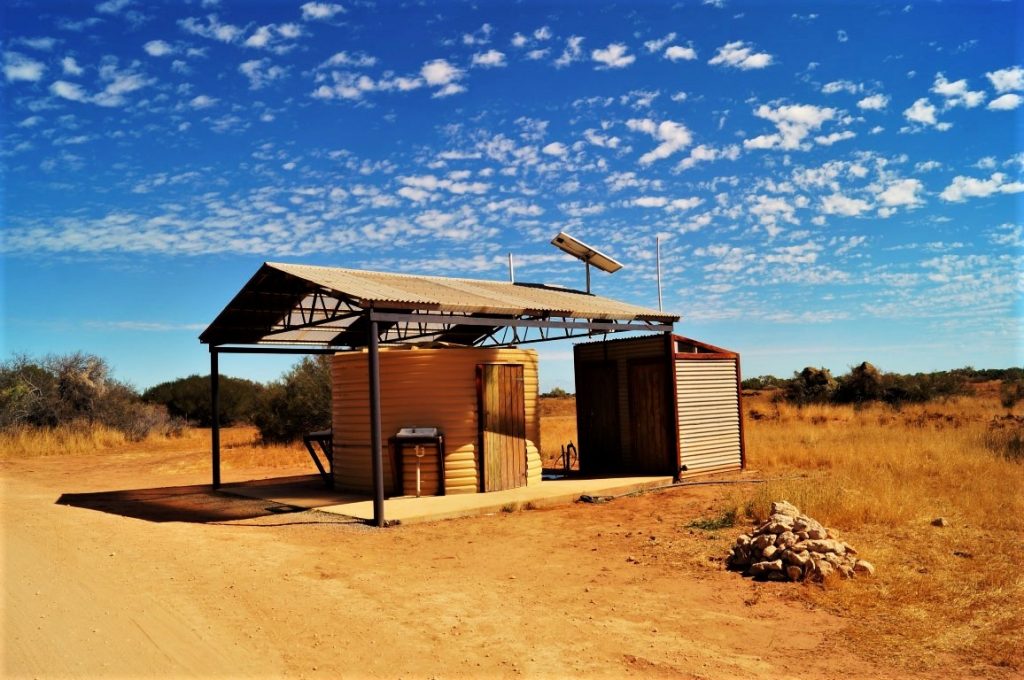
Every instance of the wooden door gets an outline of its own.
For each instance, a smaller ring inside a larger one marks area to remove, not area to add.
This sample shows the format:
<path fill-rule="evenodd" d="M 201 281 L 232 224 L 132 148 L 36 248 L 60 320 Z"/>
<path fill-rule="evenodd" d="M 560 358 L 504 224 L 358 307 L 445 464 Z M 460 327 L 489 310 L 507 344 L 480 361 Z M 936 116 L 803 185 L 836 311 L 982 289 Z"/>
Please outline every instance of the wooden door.
<path fill-rule="evenodd" d="M 619 385 L 616 362 L 612 361 L 578 362 L 576 369 L 577 422 L 581 471 L 590 474 L 603 474 L 616 471 L 621 461 L 619 406 Z"/>
<path fill-rule="evenodd" d="M 478 366 L 479 419 L 481 454 L 482 490 L 486 492 L 515 488 L 525 486 L 527 481 L 527 463 L 524 366 L 517 364 L 484 364 Z"/>
<path fill-rule="evenodd" d="M 629 387 L 629 398 L 632 444 L 632 460 L 629 471 L 646 474 L 673 474 L 671 459 L 674 454 L 674 444 L 670 447 L 668 432 L 667 384 L 666 365 L 663 360 L 631 360 L 628 365 Z"/>

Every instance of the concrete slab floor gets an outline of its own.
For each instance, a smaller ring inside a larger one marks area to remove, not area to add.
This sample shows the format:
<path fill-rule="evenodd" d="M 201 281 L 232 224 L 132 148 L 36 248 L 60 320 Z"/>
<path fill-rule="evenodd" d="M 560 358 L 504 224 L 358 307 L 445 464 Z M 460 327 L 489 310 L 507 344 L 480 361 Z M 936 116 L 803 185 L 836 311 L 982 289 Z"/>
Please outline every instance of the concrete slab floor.
<path fill-rule="evenodd" d="M 596 496 L 615 496 L 671 484 L 673 479 L 668 476 L 639 476 L 590 479 L 567 479 L 545 480 L 537 485 L 486 493 L 415 497 L 395 497 L 385 500 L 384 513 L 386 520 L 408 524 L 488 514 L 529 506 L 539 508 L 572 503 L 583 495 Z M 267 480 L 256 484 L 232 484 L 221 488 L 225 492 L 251 498 L 256 498 L 369 521 L 373 519 L 373 500 L 367 496 L 334 491 L 326 488 L 318 477 L 300 480 L 290 480 L 277 484 Z"/>

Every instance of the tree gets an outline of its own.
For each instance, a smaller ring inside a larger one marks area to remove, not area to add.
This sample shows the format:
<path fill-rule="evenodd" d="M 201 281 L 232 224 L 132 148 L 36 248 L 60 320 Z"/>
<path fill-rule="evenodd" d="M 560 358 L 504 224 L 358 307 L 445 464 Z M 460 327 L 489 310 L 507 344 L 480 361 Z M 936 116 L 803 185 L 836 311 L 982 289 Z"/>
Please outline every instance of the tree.
<path fill-rule="evenodd" d="M 331 357 L 325 354 L 313 357 L 305 357 L 288 372 L 281 380 L 269 385 L 263 393 L 254 421 L 260 431 L 262 439 L 266 442 L 285 442 L 294 440 L 311 431 L 331 428 L 331 378 L 330 373 Z"/>
<path fill-rule="evenodd" d="M 206 427 L 212 425 L 210 376 L 194 375 L 162 383 L 148 389 L 143 395 L 144 401 L 164 405 L 172 416 L 181 418 L 190 424 Z M 249 380 L 221 375 L 219 382 L 220 422 L 227 427 L 237 422 L 252 422 L 256 412 L 260 407 L 264 385 Z"/>

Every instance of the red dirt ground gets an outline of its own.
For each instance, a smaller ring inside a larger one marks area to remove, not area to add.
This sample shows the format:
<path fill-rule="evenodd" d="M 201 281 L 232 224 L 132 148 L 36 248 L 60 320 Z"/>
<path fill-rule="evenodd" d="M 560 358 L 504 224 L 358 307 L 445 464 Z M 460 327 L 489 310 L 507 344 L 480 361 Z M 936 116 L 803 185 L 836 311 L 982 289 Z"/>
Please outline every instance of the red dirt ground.
<path fill-rule="evenodd" d="M 190 467 L 167 453 L 6 461 L 0 464 L 2 535 L 2 674 L 7 677 L 493 677 L 551 677 L 796 678 L 907 677 L 907 673 L 870 665 L 844 639 L 844 620 L 806 607 L 785 596 L 793 584 L 755 583 L 727 571 L 706 550 L 707 535 L 684 526 L 707 512 L 722 487 L 700 486 L 606 502 L 378 530 L 314 512 L 267 514 L 268 503 L 211 494 L 204 487 L 170 489 L 207 481 L 198 458 Z M 64 494 L 155 489 L 105 498 Z M 266 476 L 267 471 L 231 470 L 229 480 Z M 273 471 L 277 474 L 309 474 L 310 469 Z"/>

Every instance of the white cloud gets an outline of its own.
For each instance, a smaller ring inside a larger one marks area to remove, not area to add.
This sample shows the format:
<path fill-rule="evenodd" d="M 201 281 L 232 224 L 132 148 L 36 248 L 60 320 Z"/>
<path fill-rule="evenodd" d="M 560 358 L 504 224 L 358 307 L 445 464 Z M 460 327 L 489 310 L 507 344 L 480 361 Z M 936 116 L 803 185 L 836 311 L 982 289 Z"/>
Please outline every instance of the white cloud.
<path fill-rule="evenodd" d="M 83 75 L 84 69 L 78 64 L 75 58 L 70 56 L 68 57 L 64 57 L 61 61 L 62 69 L 64 73 L 73 76 Z"/>
<path fill-rule="evenodd" d="M 88 101 L 88 96 L 85 92 L 82 87 L 77 84 L 61 80 L 58 80 L 50 85 L 50 92 L 57 96 L 71 101 L 82 102 Z"/>
<path fill-rule="evenodd" d="M 668 202 L 668 199 L 664 197 L 646 196 L 635 198 L 631 203 L 635 206 L 649 208 L 658 208 L 666 206 Z"/>
<path fill-rule="evenodd" d="M 108 107 L 116 107 L 125 105 L 127 101 L 123 95 L 139 90 L 154 83 L 155 79 L 147 78 L 140 74 L 132 71 L 118 69 L 116 59 L 108 58 L 99 69 L 100 78 L 108 83 L 103 90 L 92 97 L 91 101 L 99 106 Z"/>
<path fill-rule="evenodd" d="M 41 79 L 46 68 L 44 64 L 16 52 L 6 52 L 4 55 L 4 64 L 3 69 L 5 77 L 8 82 L 24 81 L 35 82 Z"/>
<path fill-rule="evenodd" d="M 834 132 L 826 136 L 816 136 L 814 139 L 817 144 L 825 146 L 830 146 L 839 141 L 851 139 L 856 137 L 856 133 L 848 130 L 840 132 Z"/>
<path fill-rule="evenodd" d="M 605 135 L 594 129 L 586 129 L 583 134 L 586 141 L 595 146 L 614 149 L 618 148 L 621 142 L 620 137 Z"/>
<path fill-rule="evenodd" d="M 731 145 L 720 149 L 704 145 L 698 145 L 691 150 L 689 156 L 681 161 L 676 167 L 677 170 L 682 171 L 692 168 L 701 162 L 708 162 L 721 159 L 734 160 L 738 159 L 740 153 L 740 149 L 738 145 Z"/>
<path fill-rule="evenodd" d="M 687 211 L 700 205 L 705 201 L 701 198 L 695 197 L 689 197 L 691 198 L 675 199 L 671 200 L 666 208 L 668 211 Z"/>
<path fill-rule="evenodd" d="M 514 47 L 521 48 L 525 47 L 530 40 L 524 35 L 518 32 L 516 32 L 513 36 L 510 42 Z"/>
<path fill-rule="evenodd" d="M 279 79 L 285 76 L 286 72 L 286 68 L 276 65 L 269 65 L 269 59 L 261 59 L 246 61 L 239 65 L 239 71 L 249 79 L 250 83 L 250 89 L 255 90 L 261 89 L 271 82 Z"/>
<path fill-rule="evenodd" d="M 301 6 L 302 16 L 303 20 L 328 20 L 332 18 L 337 14 L 345 11 L 343 6 L 331 3 L 315 2 L 307 2 Z"/>
<path fill-rule="evenodd" d="M 1024 191 L 1024 182 L 1007 182 L 1004 173 L 992 173 L 990 178 L 986 180 L 962 176 L 957 176 L 940 194 L 941 199 L 951 202 L 961 202 L 968 198 L 981 197 L 986 197 L 996 193 L 1019 193 Z"/>
<path fill-rule="evenodd" d="M 487 68 L 500 67 L 505 67 L 507 64 L 505 60 L 505 54 L 495 49 L 491 49 L 486 52 L 474 54 L 472 58 L 472 66 Z"/>
<path fill-rule="evenodd" d="M 216 105 L 218 99 L 210 97 L 206 95 L 199 95 L 190 100 L 189 105 L 195 109 L 205 109 Z"/>
<path fill-rule="evenodd" d="M 50 37 L 39 37 L 35 38 L 23 38 L 17 39 L 18 44 L 21 44 L 40 51 L 51 51 L 57 43 L 57 39 Z"/>
<path fill-rule="evenodd" d="M 677 34 L 675 32 L 671 32 L 662 38 L 645 41 L 644 46 L 649 53 L 653 53 L 657 52 L 670 43 L 675 40 Z"/>
<path fill-rule="evenodd" d="M 545 41 L 550 39 L 553 37 L 553 33 L 549 27 L 545 25 L 537 29 L 533 32 L 533 36 L 535 40 L 540 41 Z"/>
<path fill-rule="evenodd" d="M 837 41 L 841 43 L 847 42 L 849 38 L 847 32 L 841 29 L 837 31 Z"/>
<path fill-rule="evenodd" d="M 567 39 L 565 47 L 560 57 L 555 60 L 554 64 L 556 68 L 561 68 L 569 65 L 582 59 L 582 45 L 584 38 L 580 36 L 572 36 Z"/>
<path fill-rule="evenodd" d="M 434 175 L 421 175 L 417 176 L 402 176 L 397 179 L 406 187 L 427 192 L 431 194 L 439 190 L 444 190 L 457 195 L 473 194 L 480 195 L 487 193 L 491 185 L 481 182 L 468 182 L 455 180 L 448 178 L 439 178 Z M 399 189 L 399 194 L 416 201 L 424 200 L 420 198 L 413 198 L 412 195 L 421 196 L 418 192 L 403 192 Z"/>
<path fill-rule="evenodd" d="M 243 44 L 248 47 L 263 48 L 269 44 L 273 37 L 270 24 L 258 28 Z"/>
<path fill-rule="evenodd" d="M 836 214 L 846 216 L 858 216 L 863 212 L 870 209 L 871 205 L 864 200 L 847 197 L 837 192 L 822 199 L 822 209 L 827 214 Z"/>
<path fill-rule="evenodd" d="M 698 57 L 696 51 L 691 47 L 686 47 L 675 45 L 667 47 L 664 53 L 664 58 L 674 61 L 685 60 L 694 60 Z"/>
<path fill-rule="evenodd" d="M 465 87 L 456 83 L 448 83 L 433 93 L 432 98 L 443 98 L 467 91 Z"/>
<path fill-rule="evenodd" d="M 941 72 L 936 74 L 935 80 L 931 91 L 944 97 L 946 110 L 960 105 L 969 108 L 973 108 L 981 104 L 986 99 L 986 93 L 982 91 L 969 91 L 967 80 L 963 79 L 956 81 L 948 81 Z"/>
<path fill-rule="evenodd" d="M 552 142 L 543 147 L 541 151 L 546 154 L 562 158 L 566 157 L 568 153 L 568 148 L 563 144 L 559 142 Z"/>
<path fill-rule="evenodd" d="M 758 217 L 759 223 L 766 227 L 770 236 L 775 237 L 781 230 L 778 225 L 779 220 L 790 224 L 798 225 L 799 221 L 795 215 L 796 206 L 788 202 L 784 197 L 777 196 L 755 195 L 747 198 L 752 205 L 749 209 L 750 213 Z"/>
<path fill-rule="evenodd" d="M 809 149 L 811 144 L 803 142 L 811 131 L 819 129 L 823 123 L 835 117 L 835 109 L 808 105 L 784 105 L 774 108 L 767 105 L 762 105 L 754 111 L 755 115 L 775 123 L 778 132 L 768 135 L 763 135 L 743 141 L 745 149 L 780 149 L 784 150 Z"/>
<path fill-rule="evenodd" d="M 485 23 L 475 32 L 463 34 L 462 39 L 463 44 L 468 46 L 488 44 L 491 40 L 491 35 L 493 28 L 489 23 Z"/>
<path fill-rule="evenodd" d="M 904 117 L 909 121 L 923 125 L 933 126 L 941 130 L 943 124 L 938 121 L 936 117 L 937 109 L 927 98 L 920 98 L 910 107 L 903 111 Z"/>
<path fill-rule="evenodd" d="M 883 94 L 875 94 L 864 98 L 857 102 L 858 107 L 865 110 L 880 110 L 885 109 L 889 102 L 889 97 Z"/>
<path fill-rule="evenodd" d="M 921 203 L 922 201 L 918 194 L 923 190 L 923 186 L 920 180 L 914 179 L 898 179 L 888 183 L 884 190 L 878 193 L 876 197 L 883 205 L 891 207 L 898 206 L 915 206 Z"/>
<path fill-rule="evenodd" d="M 112 14 L 116 14 L 132 3 L 132 0 L 107 0 L 96 5 L 95 10 L 101 13 Z"/>
<path fill-rule="evenodd" d="M 720 65 L 745 70 L 765 68 L 773 63 L 773 56 L 763 52 L 759 53 L 755 52 L 753 46 L 742 41 L 734 41 L 718 48 L 715 56 L 707 62 L 711 65 Z"/>
<path fill-rule="evenodd" d="M 857 94 L 863 91 L 863 85 L 847 80 L 837 80 L 825 84 L 822 88 L 822 92 L 826 94 L 834 94 L 840 92 L 846 92 L 850 94 Z"/>
<path fill-rule="evenodd" d="M 631 65 L 635 60 L 635 56 L 627 54 L 628 50 L 626 45 L 619 43 L 610 43 L 607 48 L 601 49 L 596 49 L 591 52 L 592 59 L 603 65 L 596 68 L 602 69 L 621 68 Z"/>
<path fill-rule="evenodd" d="M 174 53 L 174 49 L 168 42 L 161 40 L 153 40 L 144 44 L 143 47 L 147 54 L 154 57 L 160 57 L 169 55 Z"/>
<path fill-rule="evenodd" d="M 1024 98 L 1014 93 L 1006 93 L 991 101 L 987 107 L 990 110 L 996 110 L 1000 111 L 1007 110 L 1013 110 L 1020 106 Z"/>
<path fill-rule="evenodd" d="M 336 53 L 319 65 L 320 69 L 331 67 L 343 66 L 368 67 L 374 66 L 377 62 L 376 58 L 361 52 L 350 54 L 345 51 Z"/>
<path fill-rule="evenodd" d="M 691 132 L 683 124 L 670 121 L 664 121 L 657 123 L 650 119 L 631 119 L 626 122 L 629 129 L 646 133 L 661 142 L 656 148 L 642 155 L 639 159 L 640 165 L 646 165 L 658 160 L 663 159 L 684 148 L 690 144 L 692 140 Z"/>
<path fill-rule="evenodd" d="M 459 69 L 444 59 L 437 59 L 424 63 L 421 69 L 421 74 L 428 86 L 441 86 L 450 84 L 454 81 L 461 79 L 464 75 L 464 71 Z"/>
<path fill-rule="evenodd" d="M 229 24 L 221 24 L 216 14 L 206 16 L 206 23 L 204 24 L 194 17 L 188 17 L 178 21 L 179 26 L 188 33 L 227 43 L 235 42 L 243 33 L 242 28 Z"/>
<path fill-rule="evenodd" d="M 401 196 L 407 199 L 417 203 L 425 201 L 433 195 L 429 191 L 414 187 L 406 186 L 399 189 L 397 193 Z"/>
<path fill-rule="evenodd" d="M 919 162 L 915 165 L 915 172 L 927 172 L 938 169 L 942 167 L 942 163 L 937 161 L 931 160 Z"/>
<path fill-rule="evenodd" d="M 986 76 L 998 94 L 1010 91 L 1024 90 L 1024 68 L 1017 66 L 986 73 Z"/>

